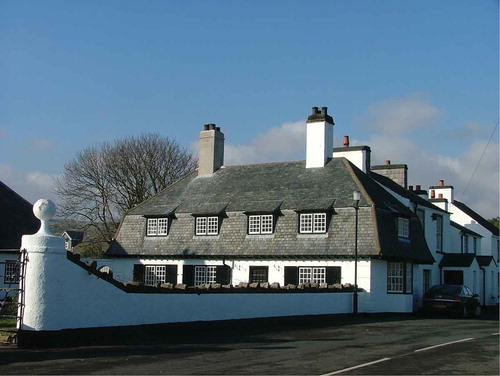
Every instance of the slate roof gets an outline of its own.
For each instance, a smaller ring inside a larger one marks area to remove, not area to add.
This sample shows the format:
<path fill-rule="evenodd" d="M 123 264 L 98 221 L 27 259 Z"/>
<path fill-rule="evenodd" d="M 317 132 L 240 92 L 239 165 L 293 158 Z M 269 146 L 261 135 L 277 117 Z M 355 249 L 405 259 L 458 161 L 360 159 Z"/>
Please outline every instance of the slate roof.
<path fill-rule="evenodd" d="M 40 222 L 34 215 L 32 209 L 34 206 L 2 182 L 0 180 L 0 250 L 18 251 L 21 246 L 21 239 L 22 235 L 36 233 L 40 226 Z"/>
<path fill-rule="evenodd" d="M 109 256 L 232 257 L 352 257 L 354 252 L 354 224 L 353 191 L 358 190 L 362 193 L 360 202 L 358 255 L 369 257 L 396 258 L 430 263 L 434 261 L 426 243 L 417 216 L 345 158 L 334 158 L 321 168 L 305 168 L 305 161 L 272 163 L 223 167 L 210 176 L 198 177 L 196 171 L 190 174 L 128 212 L 120 226 L 115 240 L 107 252 Z M 333 213 L 328 234 L 310 236 L 297 233 L 297 212 L 312 210 L 329 210 Z M 269 236 L 251 236 L 246 234 L 246 212 L 275 211 L 279 213 L 275 234 Z M 214 210 L 225 215 L 218 239 L 194 236 L 194 214 L 213 214 Z M 168 237 L 159 239 L 144 236 L 146 216 L 175 215 Z M 395 221 L 396 215 L 409 218 L 412 228 L 410 241 L 399 241 Z"/>
<path fill-rule="evenodd" d="M 455 228 L 459 230 L 463 233 L 469 235 L 482 238 L 483 236 L 453 221 L 450 221 L 450 225 Z"/>
<path fill-rule="evenodd" d="M 458 208 L 468 215 L 494 235 L 499 236 L 499 229 L 487 220 L 472 209 L 465 204 L 459 201 L 455 200 L 453 200 L 453 204 Z"/>
<path fill-rule="evenodd" d="M 449 253 L 443 255 L 439 265 L 443 267 L 470 267 L 476 257 L 474 254 Z"/>
<path fill-rule="evenodd" d="M 371 170 L 370 176 L 376 181 L 403 197 L 409 200 L 413 203 L 419 206 L 423 206 L 440 212 L 447 213 L 446 211 L 433 204 L 427 200 L 421 197 L 413 192 L 406 189 L 391 179 L 385 176 L 376 173 Z M 388 165 L 391 166 L 396 166 L 394 165 Z M 375 166 L 371 168 L 373 169 Z"/>
<path fill-rule="evenodd" d="M 491 256 L 476 256 L 477 261 L 479 265 L 479 266 L 483 267 L 488 266 L 492 263 L 490 262 L 494 262 L 494 258 Z"/>
<path fill-rule="evenodd" d="M 83 231 L 73 230 L 67 230 L 61 235 L 67 234 L 68 237 L 72 240 L 81 242 L 83 239 L 83 235 L 84 235 Z"/>

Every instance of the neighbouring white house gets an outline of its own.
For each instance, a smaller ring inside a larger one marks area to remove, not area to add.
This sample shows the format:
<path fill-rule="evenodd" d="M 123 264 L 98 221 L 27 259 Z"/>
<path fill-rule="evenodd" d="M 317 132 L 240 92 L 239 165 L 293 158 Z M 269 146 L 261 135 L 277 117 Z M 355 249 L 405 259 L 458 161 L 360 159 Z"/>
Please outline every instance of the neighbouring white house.
<path fill-rule="evenodd" d="M 450 213 L 455 230 L 455 240 L 453 253 L 458 253 L 463 256 L 454 256 L 464 258 L 463 262 L 456 260 L 455 265 L 448 264 L 448 268 L 453 267 L 457 268 L 447 272 L 449 276 L 453 275 L 453 280 L 460 281 L 462 280 L 481 296 L 482 303 L 486 305 L 498 304 L 498 297 L 500 278 L 499 268 L 500 252 L 499 229 L 467 205 L 454 198 L 454 187 L 450 185 L 445 185 L 444 180 L 440 180 L 438 185 L 429 187 L 429 201 Z M 476 268 L 463 269 L 463 265 L 470 254 L 474 255 L 478 264 Z"/>
<path fill-rule="evenodd" d="M 0 294 L 0 300 L 4 299 L 7 295 L 11 297 L 16 295 L 15 291 L 4 290 L 10 288 L 14 289 L 18 287 L 19 283 L 19 260 L 22 235 L 35 233 L 40 224 L 32 212 L 32 205 L 0 180 L 0 281 L 0 289 L 4 289 Z"/>

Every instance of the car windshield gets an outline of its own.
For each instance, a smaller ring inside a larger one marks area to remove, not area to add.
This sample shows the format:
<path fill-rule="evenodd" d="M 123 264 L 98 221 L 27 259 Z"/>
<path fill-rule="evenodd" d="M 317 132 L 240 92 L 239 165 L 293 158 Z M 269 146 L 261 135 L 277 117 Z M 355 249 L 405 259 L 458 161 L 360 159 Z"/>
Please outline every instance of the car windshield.
<path fill-rule="evenodd" d="M 437 286 L 433 286 L 430 290 L 430 292 L 437 294 L 448 295 L 454 295 L 460 293 L 461 289 L 461 286 L 457 285 L 435 285 Z"/>

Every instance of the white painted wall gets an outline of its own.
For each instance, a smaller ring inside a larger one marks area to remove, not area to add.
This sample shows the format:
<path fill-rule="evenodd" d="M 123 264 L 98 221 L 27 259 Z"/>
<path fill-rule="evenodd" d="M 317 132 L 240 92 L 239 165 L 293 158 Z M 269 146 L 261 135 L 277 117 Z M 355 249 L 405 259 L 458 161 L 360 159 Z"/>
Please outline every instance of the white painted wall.
<path fill-rule="evenodd" d="M 354 260 L 320 261 L 288 260 L 226 260 L 226 265 L 230 265 L 232 272 L 232 284 L 237 285 L 241 282 L 248 282 L 250 266 L 268 266 L 269 276 L 269 283 L 277 282 L 284 286 L 284 270 L 285 266 L 295 266 L 299 267 L 310 266 L 316 266 L 320 267 L 331 266 L 341 267 L 341 284 L 349 283 L 354 284 Z M 148 265 L 177 265 L 178 275 L 177 282 L 182 284 L 182 273 L 183 265 L 223 265 L 223 261 L 219 259 L 179 260 L 181 259 L 151 259 L 143 258 L 137 259 L 124 258 L 120 259 L 97 259 L 98 267 L 104 266 L 108 266 L 112 269 L 114 278 L 122 282 L 132 281 L 133 277 L 133 265 L 140 263 Z M 370 292 L 371 275 L 370 260 L 358 260 L 358 286 Z"/>
<path fill-rule="evenodd" d="M 333 154 L 333 158 L 339 158 L 344 157 L 365 173 L 367 173 L 367 169 L 366 152 L 365 150 L 351 150 L 349 151 L 345 150 L 347 151 L 335 151 Z"/>
<path fill-rule="evenodd" d="M 286 316 L 352 313 L 353 293 L 315 293 L 251 294 L 152 294 L 126 293 L 105 281 L 94 276 L 67 259 L 63 238 L 41 234 L 22 236 L 23 247 L 28 250 L 29 261 L 26 268 L 26 279 L 25 308 L 22 329 L 37 331 L 95 327 L 219 320 Z M 413 308 L 412 295 L 386 294 L 386 261 L 364 262 L 362 268 L 369 269 L 370 275 L 371 293 L 359 293 L 359 312 L 411 312 Z"/>

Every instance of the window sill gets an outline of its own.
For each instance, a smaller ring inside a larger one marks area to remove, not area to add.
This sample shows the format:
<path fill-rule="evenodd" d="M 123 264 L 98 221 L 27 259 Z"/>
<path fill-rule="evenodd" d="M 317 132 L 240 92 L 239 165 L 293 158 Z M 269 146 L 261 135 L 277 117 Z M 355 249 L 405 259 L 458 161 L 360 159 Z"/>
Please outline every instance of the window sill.
<path fill-rule="evenodd" d="M 273 239 L 274 237 L 274 233 L 272 234 L 247 234 L 245 238 L 246 239 L 256 240 L 260 240 Z"/>
<path fill-rule="evenodd" d="M 219 240 L 220 236 L 221 235 L 193 235 L 193 240 Z"/>
<path fill-rule="evenodd" d="M 298 233 L 297 236 L 298 239 L 306 239 L 317 238 L 319 239 L 328 238 L 328 233 Z"/>

